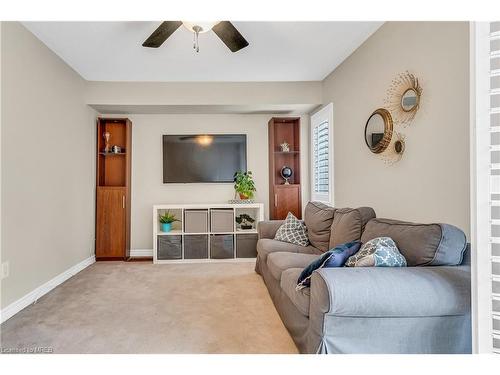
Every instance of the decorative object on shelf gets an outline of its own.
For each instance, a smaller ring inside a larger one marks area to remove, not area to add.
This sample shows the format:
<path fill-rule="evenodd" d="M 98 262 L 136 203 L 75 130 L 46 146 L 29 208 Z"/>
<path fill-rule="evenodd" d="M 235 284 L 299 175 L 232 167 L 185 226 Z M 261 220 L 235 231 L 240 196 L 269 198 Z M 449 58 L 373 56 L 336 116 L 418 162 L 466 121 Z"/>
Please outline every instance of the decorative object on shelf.
<path fill-rule="evenodd" d="M 285 141 L 284 142 L 280 144 L 280 148 L 282 152 L 290 152 L 290 148 L 289 144 Z"/>
<path fill-rule="evenodd" d="M 106 153 L 110 152 L 110 145 L 109 143 L 111 135 L 110 132 L 106 131 L 103 135 L 103 136 L 105 140 L 105 146 L 103 151 Z"/>
<path fill-rule="evenodd" d="M 238 224 L 239 224 L 241 229 L 244 230 L 248 230 L 253 229 L 253 227 L 252 223 L 256 222 L 255 221 L 252 217 L 247 214 L 241 214 L 237 216 L 236 215 L 235 219 Z"/>
<path fill-rule="evenodd" d="M 121 153 L 121 151 L 122 151 L 120 146 L 116 145 L 113 145 L 111 149 L 113 153 Z"/>
<path fill-rule="evenodd" d="M 392 142 L 383 154 L 381 154 L 381 157 L 384 162 L 391 165 L 401 160 L 406 147 L 405 140 L 405 136 L 398 132 L 394 132 Z"/>
<path fill-rule="evenodd" d="M 161 230 L 164 232 L 170 232 L 172 228 L 172 223 L 177 221 L 177 222 L 181 221 L 176 218 L 174 214 L 171 214 L 168 210 L 167 212 L 162 215 L 161 213 L 159 216 L 159 220 L 161 224 Z"/>
<path fill-rule="evenodd" d="M 368 119 L 365 126 L 365 142 L 370 151 L 376 154 L 379 154 L 385 151 L 391 142 L 393 130 L 393 122 L 391 114 L 387 109 L 379 108 L 372 113 Z"/>
<path fill-rule="evenodd" d="M 387 91 L 387 95 L 385 101 L 386 106 L 391 112 L 393 114 L 395 123 L 399 125 L 406 126 L 413 120 L 420 106 L 420 101 L 422 93 L 422 89 L 416 76 L 407 71 L 400 74 L 392 81 L 391 85 Z"/>
<path fill-rule="evenodd" d="M 243 172 L 238 170 L 234 175 L 234 186 L 235 192 L 239 194 L 240 199 L 243 200 L 250 199 L 254 197 L 254 193 L 256 190 L 251 171 Z"/>
<path fill-rule="evenodd" d="M 292 169 L 291 168 L 287 166 L 283 166 L 281 169 L 280 173 L 282 177 L 285 181 L 284 183 L 285 185 L 289 185 L 289 179 L 292 177 L 293 173 Z"/>

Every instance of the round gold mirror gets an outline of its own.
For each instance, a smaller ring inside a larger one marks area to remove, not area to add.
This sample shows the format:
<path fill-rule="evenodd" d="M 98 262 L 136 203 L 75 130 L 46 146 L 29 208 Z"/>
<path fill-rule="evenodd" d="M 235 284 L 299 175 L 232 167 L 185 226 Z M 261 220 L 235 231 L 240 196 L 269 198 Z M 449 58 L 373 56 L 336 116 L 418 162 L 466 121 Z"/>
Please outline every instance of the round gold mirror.
<path fill-rule="evenodd" d="M 399 125 L 406 126 L 410 124 L 414 118 L 421 104 L 422 88 L 417 77 L 409 72 L 399 74 L 393 81 L 387 92 L 386 98 L 384 101 L 386 107 L 394 117 L 394 122 Z"/>
<path fill-rule="evenodd" d="M 369 149 L 374 153 L 378 154 L 386 150 L 391 141 L 393 129 L 393 121 L 390 112 L 383 108 L 379 108 L 371 114 L 365 126 L 365 141 Z"/>
<path fill-rule="evenodd" d="M 401 107 L 404 112 L 410 112 L 418 108 L 420 96 L 414 88 L 409 88 L 402 94 L 401 99 L 401 104 L 400 102 Z"/>

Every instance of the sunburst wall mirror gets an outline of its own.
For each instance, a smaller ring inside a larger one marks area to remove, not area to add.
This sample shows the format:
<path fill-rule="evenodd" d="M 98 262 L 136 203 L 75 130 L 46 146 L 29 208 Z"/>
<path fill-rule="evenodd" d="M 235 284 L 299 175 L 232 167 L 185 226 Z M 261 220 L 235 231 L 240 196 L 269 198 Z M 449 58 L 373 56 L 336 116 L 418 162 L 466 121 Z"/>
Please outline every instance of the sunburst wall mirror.
<path fill-rule="evenodd" d="M 400 161 L 405 151 L 406 146 L 405 137 L 404 135 L 398 132 L 393 132 L 393 136 L 389 145 L 386 150 L 381 156 L 382 160 L 386 163 L 390 165 Z"/>
<path fill-rule="evenodd" d="M 398 75 L 392 82 L 387 92 L 385 103 L 390 112 L 392 113 L 395 124 L 406 126 L 413 120 L 420 106 L 422 92 L 422 88 L 417 77 L 407 71 Z"/>

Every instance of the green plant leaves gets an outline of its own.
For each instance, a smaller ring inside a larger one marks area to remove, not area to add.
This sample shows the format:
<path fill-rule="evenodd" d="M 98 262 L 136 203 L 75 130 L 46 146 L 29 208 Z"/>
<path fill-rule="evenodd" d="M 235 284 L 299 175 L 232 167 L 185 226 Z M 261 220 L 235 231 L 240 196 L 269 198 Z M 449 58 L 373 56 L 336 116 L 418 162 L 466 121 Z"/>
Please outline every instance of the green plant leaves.
<path fill-rule="evenodd" d="M 172 214 L 168 211 L 162 215 L 160 213 L 159 217 L 159 221 L 163 224 L 172 223 L 176 221 L 181 221 L 177 219 L 174 214 Z"/>
<path fill-rule="evenodd" d="M 246 172 L 238 171 L 234 175 L 234 187 L 236 192 L 246 196 L 249 198 L 253 197 L 256 190 L 251 171 Z"/>

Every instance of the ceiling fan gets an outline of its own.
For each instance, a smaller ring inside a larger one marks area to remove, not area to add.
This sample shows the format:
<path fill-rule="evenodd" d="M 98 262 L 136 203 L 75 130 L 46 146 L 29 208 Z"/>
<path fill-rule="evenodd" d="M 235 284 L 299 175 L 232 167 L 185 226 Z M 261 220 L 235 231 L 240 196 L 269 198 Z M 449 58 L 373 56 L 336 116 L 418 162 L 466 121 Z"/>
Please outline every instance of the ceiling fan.
<path fill-rule="evenodd" d="M 158 48 L 182 25 L 187 29 L 194 33 L 193 40 L 193 48 L 199 53 L 199 48 L 198 37 L 200 33 L 204 33 L 212 30 L 232 52 L 236 52 L 250 44 L 245 39 L 238 31 L 231 22 L 227 21 L 211 22 L 198 22 L 176 21 L 164 21 L 146 40 L 142 45 L 143 47 Z"/>

